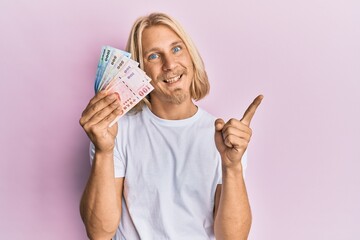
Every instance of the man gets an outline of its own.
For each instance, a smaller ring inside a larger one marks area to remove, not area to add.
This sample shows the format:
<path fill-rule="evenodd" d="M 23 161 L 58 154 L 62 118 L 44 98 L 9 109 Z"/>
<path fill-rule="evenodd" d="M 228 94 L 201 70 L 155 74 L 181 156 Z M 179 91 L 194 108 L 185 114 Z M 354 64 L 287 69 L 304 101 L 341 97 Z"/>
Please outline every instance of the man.
<path fill-rule="evenodd" d="M 226 123 L 221 119 L 216 119 L 197 106 L 192 101 L 202 99 L 209 91 L 209 84 L 201 58 L 192 42 L 178 23 L 167 15 L 157 13 L 138 19 L 133 26 L 127 45 L 127 49 L 151 79 L 154 89 L 146 101 L 141 104 L 131 113 L 124 116 L 113 127 L 107 127 L 122 111 L 120 100 L 121 96 L 99 92 L 89 103 L 82 115 L 80 122 L 91 141 L 92 170 L 81 201 L 80 211 L 89 238 L 98 240 L 119 239 L 133 240 L 138 239 L 218 239 L 246 239 L 249 233 L 251 224 L 251 213 L 244 180 L 241 161 L 251 136 L 250 122 L 263 97 L 259 95 L 246 111 L 241 120 L 231 119 Z"/>

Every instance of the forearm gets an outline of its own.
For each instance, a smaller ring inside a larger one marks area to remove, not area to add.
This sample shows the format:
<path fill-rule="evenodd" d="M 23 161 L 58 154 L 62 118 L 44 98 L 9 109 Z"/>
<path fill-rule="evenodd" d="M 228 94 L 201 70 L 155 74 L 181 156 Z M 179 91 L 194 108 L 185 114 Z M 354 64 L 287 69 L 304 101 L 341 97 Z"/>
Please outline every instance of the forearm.
<path fill-rule="evenodd" d="M 80 209 L 81 215 L 85 225 L 89 238 L 94 239 L 110 239 L 114 234 L 120 221 L 121 209 L 119 209 L 121 198 L 117 194 L 115 183 L 114 172 L 113 154 L 95 154 L 90 177 L 81 200 Z"/>
<path fill-rule="evenodd" d="M 223 168 L 223 174 L 222 189 L 217 213 L 215 217 L 214 229 L 217 240 L 226 240 L 247 239 L 251 225 L 251 211 L 243 176 L 241 164 L 237 167 L 231 169 Z"/>

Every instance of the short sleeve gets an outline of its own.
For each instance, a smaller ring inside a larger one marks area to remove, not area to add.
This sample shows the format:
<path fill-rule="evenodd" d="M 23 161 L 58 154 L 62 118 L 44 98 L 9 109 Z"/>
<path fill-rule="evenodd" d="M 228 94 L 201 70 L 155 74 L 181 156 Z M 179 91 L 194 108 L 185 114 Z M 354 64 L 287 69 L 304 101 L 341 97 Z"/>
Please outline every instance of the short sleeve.
<path fill-rule="evenodd" d="M 243 172 L 244 179 L 245 178 L 247 165 L 248 158 L 247 154 L 247 150 L 246 150 L 243 155 L 241 160 Z"/>
<path fill-rule="evenodd" d="M 114 168 L 115 178 L 118 178 L 125 177 L 126 170 L 125 157 L 123 153 L 123 151 L 120 151 L 118 142 L 118 138 L 115 139 L 114 157 Z"/>
<path fill-rule="evenodd" d="M 115 140 L 114 157 L 114 174 L 115 178 L 120 178 L 125 176 L 125 170 L 126 168 L 123 160 L 120 160 L 124 158 L 122 158 L 118 148 L 117 139 Z M 90 163 L 92 166 L 93 162 L 95 153 L 95 147 L 93 143 L 91 141 L 89 150 L 90 156 Z"/>
<path fill-rule="evenodd" d="M 222 162 L 220 154 L 217 150 L 216 153 L 217 151 L 216 157 L 217 155 L 217 164 L 218 162 L 217 171 L 217 184 L 222 184 Z"/>

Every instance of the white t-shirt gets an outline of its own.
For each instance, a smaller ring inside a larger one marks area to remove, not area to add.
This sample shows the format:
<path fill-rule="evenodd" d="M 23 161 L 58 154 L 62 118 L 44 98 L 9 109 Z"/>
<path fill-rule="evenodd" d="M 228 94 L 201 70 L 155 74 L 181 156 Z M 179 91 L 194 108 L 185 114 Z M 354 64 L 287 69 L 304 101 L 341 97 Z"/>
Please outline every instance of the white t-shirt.
<path fill-rule="evenodd" d="M 156 116 L 145 106 L 142 111 L 134 115 L 127 114 L 120 119 L 114 154 L 115 177 L 125 177 L 122 204 L 122 214 L 119 227 L 113 240 L 135 240 L 140 239 L 144 240 L 187 239 L 196 240 L 215 239 L 213 228 L 213 218 L 214 202 L 216 186 L 222 182 L 221 159 L 215 145 L 214 136 L 215 131 L 214 124 L 215 118 L 200 108 L 194 116 L 181 120 L 165 120 Z M 92 146 L 91 151 L 91 160 L 95 152 Z M 243 165 L 245 160 L 243 156 Z"/>

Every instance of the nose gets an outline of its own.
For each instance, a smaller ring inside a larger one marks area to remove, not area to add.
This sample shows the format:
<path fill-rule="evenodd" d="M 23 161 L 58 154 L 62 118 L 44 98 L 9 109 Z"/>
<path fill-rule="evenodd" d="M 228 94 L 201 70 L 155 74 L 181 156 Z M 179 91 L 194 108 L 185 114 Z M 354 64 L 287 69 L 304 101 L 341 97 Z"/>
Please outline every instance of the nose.
<path fill-rule="evenodd" d="M 174 56 L 170 54 L 171 55 L 167 55 L 163 56 L 163 67 L 162 65 L 163 71 L 170 71 L 174 69 L 176 65 L 176 63 L 175 56 Z"/>

